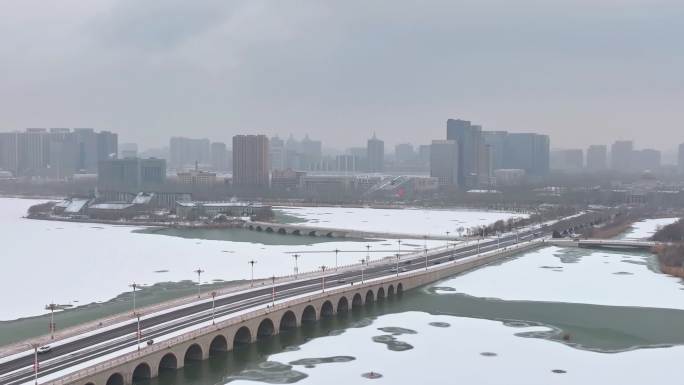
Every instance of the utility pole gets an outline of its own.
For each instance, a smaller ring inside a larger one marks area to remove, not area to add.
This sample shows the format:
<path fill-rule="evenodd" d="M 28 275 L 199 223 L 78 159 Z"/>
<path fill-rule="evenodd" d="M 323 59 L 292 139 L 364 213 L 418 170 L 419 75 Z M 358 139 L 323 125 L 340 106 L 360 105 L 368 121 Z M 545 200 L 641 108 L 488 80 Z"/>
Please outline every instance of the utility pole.
<path fill-rule="evenodd" d="M 50 310 L 50 321 L 49 328 L 51 336 L 51 340 L 54 340 L 54 334 L 56 329 L 56 325 L 54 321 L 54 311 L 60 309 L 60 306 L 54 303 L 51 303 L 45 306 L 45 310 Z"/>
<path fill-rule="evenodd" d="M 396 275 L 398 278 L 399 274 L 399 263 L 400 255 L 398 252 L 396 255 Z"/>
<path fill-rule="evenodd" d="M 34 385 L 38 385 L 39 361 L 38 360 L 38 349 L 41 345 L 38 343 L 31 343 L 30 345 L 34 350 Z"/>
<path fill-rule="evenodd" d="M 247 262 L 251 265 L 251 272 L 250 287 L 253 287 L 254 275 L 254 264 L 258 262 L 254 260 L 251 260 Z"/>
<path fill-rule="evenodd" d="M 298 275 L 298 262 L 299 254 L 294 254 L 293 257 L 295 262 L 294 265 L 294 272 L 295 280 L 297 279 Z"/>
<path fill-rule="evenodd" d="M 201 296 L 201 273 L 202 273 L 205 271 L 200 268 L 198 268 L 198 269 L 194 271 L 198 276 L 198 291 L 197 298 L 200 298 Z"/>
<path fill-rule="evenodd" d="M 366 246 L 367 251 L 366 260 L 368 262 L 370 261 L 370 257 L 369 252 L 371 247 L 368 243 Z"/>
<path fill-rule="evenodd" d="M 275 277 L 273 274 L 272 279 L 272 306 L 275 306 L 275 297 L 276 293 L 275 286 Z"/>
<path fill-rule="evenodd" d="M 141 317 L 140 313 L 135 313 L 135 315 L 137 319 L 137 349 L 140 350 L 141 331 L 140 318 Z"/>

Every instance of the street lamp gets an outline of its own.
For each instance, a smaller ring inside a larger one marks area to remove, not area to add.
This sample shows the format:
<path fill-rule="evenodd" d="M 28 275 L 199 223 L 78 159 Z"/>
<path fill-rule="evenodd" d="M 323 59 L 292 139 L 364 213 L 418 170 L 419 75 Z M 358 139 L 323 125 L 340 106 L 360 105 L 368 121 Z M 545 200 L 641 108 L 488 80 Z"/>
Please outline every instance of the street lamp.
<path fill-rule="evenodd" d="M 424 248 L 425 260 L 425 269 L 427 272 L 428 266 L 428 257 L 427 248 Z"/>
<path fill-rule="evenodd" d="M 322 266 L 320 266 L 322 273 L 322 292 L 325 292 L 325 274 L 326 266 L 324 265 Z"/>
<path fill-rule="evenodd" d="M 446 231 L 446 246 L 447 250 L 449 246 L 449 237 L 450 231 Z"/>
<path fill-rule="evenodd" d="M 56 327 L 54 320 L 54 311 L 60 309 L 60 306 L 54 303 L 51 303 L 45 306 L 45 310 L 50 310 L 50 321 L 49 328 L 51 336 L 51 340 L 54 340 L 54 335 Z"/>
<path fill-rule="evenodd" d="M 424 248 L 427 249 L 427 235 L 425 235 L 423 236 L 424 242 Z"/>
<path fill-rule="evenodd" d="M 339 270 L 338 269 L 338 254 L 340 250 L 336 249 L 335 250 L 335 271 Z"/>
<path fill-rule="evenodd" d="M 396 255 L 396 275 L 398 278 L 399 274 L 399 263 L 400 255 L 398 252 Z"/>
<path fill-rule="evenodd" d="M 212 294 L 212 324 L 215 325 L 215 298 L 217 293 L 216 291 L 212 291 L 211 296 Z"/>
<path fill-rule="evenodd" d="M 251 260 L 247 262 L 251 265 L 251 272 L 250 287 L 253 287 L 254 275 L 254 264 L 258 262 L 254 260 Z"/>
<path fill-rule="evenodd" d="M 370 261 L 370 257 L 369 252 L 371 247 L 368 243 L 366 246 L 367 251 L 366 260 L 368 262 Z"/>
<path fill-rule="evenodd" d="M 478 238 L 476 239 L 477 245 L 477 253 L 479 256 L 480 250 L 480 239 Z"/>
<path fill-rule="evenodd" d="M 361 282 L 363 285 L 364 281 L 364 271 L 365 261 L 364 259 L 360 259 L 361 267 Z"/>
<path fill-rule="evenodd" d="M 272 278 L 272 306 L 275 306 L 275 296 L 276 292 L 275 287 L 275 275 L 273 275 Z"/>
<path fill-rule="evenodd" d="M 200 268 L 196 269 L 198 270 L 194 270 L 195 274 L 196 272 L 198 276 L 198 292 L 197 297 L 200 298 L 201 294 L 201 273 L 202 273 L 205 271 Z"/>
<path fill-rule="evenodd" d="M 141 327 L 140 320 L 141 315 L 140 313 L 136 313 L 134 314 L 137 319 L 137 349 L 140 350 L 141 331 Z"/>
<path fill-rule="evenodd" d="M 30 343 L 32 344 L 28 344 L 34 349 L 34 384 L 37 385 L 38 383 L 39 364 L 38 357 L 38 348 L 42 345 L 38 343 Z"/>
<path fill-rule="evenodd" d="M 402 240 L 400 239 L 396 242 L 398 242 L 398 253 L 401 253 L 401 246 Z"/>
<path fill-rule="evenodd" d="M 136 309 L 136 290 L 143 286 L 140 284 L 138 284 L 134 282 L 133 283 L 128 285 L 129 287 L 133 288 L 133 307 L 132 311 L 135 315 Z"/>
<path fill-rule="evenodd" d="M 298 264 L 297 262 L 300 255 L 298 254 L 294 254 L 293 257 L 295 262 L 294 263 L 294 272 L 295 280 L 297 279 L 298 275 Z"/>

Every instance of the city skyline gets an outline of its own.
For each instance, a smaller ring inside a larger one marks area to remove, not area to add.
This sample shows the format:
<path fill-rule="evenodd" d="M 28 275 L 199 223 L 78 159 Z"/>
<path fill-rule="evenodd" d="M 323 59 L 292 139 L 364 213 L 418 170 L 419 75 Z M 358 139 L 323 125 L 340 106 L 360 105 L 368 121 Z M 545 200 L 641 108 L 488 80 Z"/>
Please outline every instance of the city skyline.
<path fill-rule="evenodd" d="M 441 132 L 443 116 L 468 116 L 488 129 L 548 134 L 569 148 L 584 148 L 595 143 L 609 143 L 612 138 L 630 138 L 648 148 L 673 151 L 668 135 L 681 131 L 682 116 L 677 101 L 682 99 L 682 55 L 671 48 L 672 36 L 682 36 L 684 4 L 661 0 L 646 13 L 640 11 L 648 2 L 636 0 L 626 3 L 563 2 L 554 4 L 522 3 L 519 7 L 438 1 L 428 8 L 411 3 L 381 1 L 375 4 L 303 2 L 297 5 L 255 2 L 156 2 L 143 5 L 130 1 L 88 3 L 72 0 L 54 6 L 32 1 L 2 3 L 0 12 L 16 16 L 7 21 L 2 38 L 4 70 L 9 74 L 0 93 L 0 101 L 5 107 L 0 128 L 89 126 L 118 132 L 122 138 L 147 148 L 162 146 L 157 138 L 192 134 L 227 143 L 234 134 L 309 134 L 330 143 L 353 147 L 357 142 L 348 129 L 366 137 L 374 131 L 390 146 L 403 142 L 427 144 Z M 146 33 L 135 34 L 144 23 Z"/>

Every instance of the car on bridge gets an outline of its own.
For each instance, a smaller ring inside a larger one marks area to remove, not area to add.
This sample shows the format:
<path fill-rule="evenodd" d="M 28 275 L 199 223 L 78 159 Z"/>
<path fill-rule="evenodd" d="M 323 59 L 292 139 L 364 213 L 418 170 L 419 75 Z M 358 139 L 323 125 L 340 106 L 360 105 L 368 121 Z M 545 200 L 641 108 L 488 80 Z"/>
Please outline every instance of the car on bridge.
<path fill-rule="evenodd" d="M 49 345 L 42 345 L 44 346 L 40 346 L 37 350 L 38 355 L 39 354 L 43 354 L 48 353 L 52 350 L 52 347 Z"/>

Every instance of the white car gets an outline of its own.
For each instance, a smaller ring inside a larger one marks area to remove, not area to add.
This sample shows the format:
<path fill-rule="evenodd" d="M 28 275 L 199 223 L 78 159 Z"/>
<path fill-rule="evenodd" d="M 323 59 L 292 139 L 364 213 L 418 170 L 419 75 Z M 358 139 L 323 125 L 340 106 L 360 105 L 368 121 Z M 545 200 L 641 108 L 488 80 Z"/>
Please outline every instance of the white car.
<path fill-rule="evenodd" d="M 37 350 L 38 354 L 44 354 L 50 352 L 52 349 L 50 345 L 46 345 L 39 347 Z"/>

